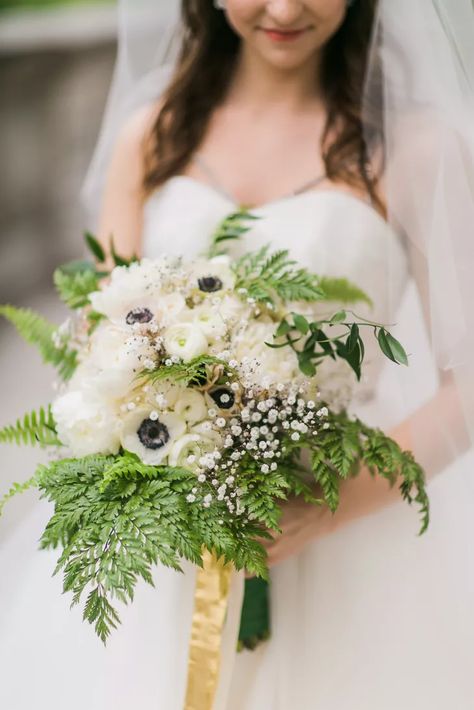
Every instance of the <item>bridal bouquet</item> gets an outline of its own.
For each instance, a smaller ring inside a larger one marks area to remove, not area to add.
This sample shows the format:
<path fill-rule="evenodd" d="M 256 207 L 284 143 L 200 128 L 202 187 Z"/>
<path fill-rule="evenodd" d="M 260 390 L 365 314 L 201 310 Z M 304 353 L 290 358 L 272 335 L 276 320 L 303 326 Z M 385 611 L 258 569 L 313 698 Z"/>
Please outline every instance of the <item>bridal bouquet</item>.
<path fill-rule="evenodd" d="M 243 236 L 255 216 L 243 210 L 227 217 L 213 234 L 208 255 L 191 261 L 169 257 L 125 261 L 111 248 L 116 268 L 105 270 L 106 255 L 92 235 L 85 235 L 97 263 L 73 262 L 57 269 L 54 278 L 60 296 L 74 315 L 58 329 L 30 310 L 4 306 L 0 310 L 29 342 L 38 345 L 45 360 L 58 367 L 60 381 L 54 402 L 0 431 L 0 441 L 36 444 L 53 449 L 51 463 L 40 466 L 29 481 L 13 486 L 3 500 L 34 485 L 55 507 L 41 539 L 41 548 L 61 548 L 57 569 L 64 572 L 64 589 L 71 592 L 75 604 L 86 594 L 84 615 L 104 641 L 120 620 L 112 601 L 131 602 L 138 577 L 152 584 L 152 566 L 159 563 L 178 569 L 183 558 L 201 566 L 203 548 L 236 567 L 266 578 L 265 552 L 259 541 L 279 530 L 280 503 L 290 495 L 301 495 L 315 504 L 338 508 L 340 482 L 358 472 L 362 464 L 391 483 L 399 482 L 402 498 L 420 504 L 423 531 L 429 522 L 423 471 L 412 457 L 383 433 L 346 414 L 352 383 L 360 379 L 364 356 L 363 330 L 372 330 L 384 354 L 399 365 L 408 362 L 402 346 L 383 325 L 360 319 L 347 309 L 321 314 L 323 302 L 346 305 L 369 300 L 363 291 L 343 279 L 330 279 L 310 273 L 291 261 L 286 251 L 271 252 L 268 246 L 232 261 L 226 254 L 226 244 Z M 346 369 L 348 388 L 335 390 L 320 364 L 330 360 Z M 310 465 L 302 466 L 302 452 Z"/>

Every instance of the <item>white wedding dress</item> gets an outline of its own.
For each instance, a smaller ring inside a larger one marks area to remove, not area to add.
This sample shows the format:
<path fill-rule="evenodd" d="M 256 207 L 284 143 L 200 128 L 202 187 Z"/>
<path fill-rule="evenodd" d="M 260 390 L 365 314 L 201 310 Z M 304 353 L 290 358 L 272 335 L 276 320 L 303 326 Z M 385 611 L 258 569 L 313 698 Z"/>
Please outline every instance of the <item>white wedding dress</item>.
<path fill-rule="evenodd" d="M 221 682 L 214 710 L 449 710 L 470 710 L 474 705 L 471 675 L 474 634 L 472 569 L 467 546 L 455 524 L 458 516 L 467 513 L 461 494 L 455 492 L 456 470 L 435 480 L 430 487 L 433 509 L 433 524 L 425 538 L 417 538 L 417 512 L 402 502 L 349 525 L 332 535 L 308 544 L 302 552 L 271 570 L 272 638 L 253 652 L 234 653 L 243 583 L 242 575 L 235 575 L 226 627 Z M 140 583 L 134 604 L 121 612 L 123 624 L 104 648 L 76 609 L 69 610 L 70 598 L 61 595 L 61 579 L 51 577 L 56 554 L 34 550 L 50 511 L 44 502 L 16 519 L 10 509 L 6 540 L 2 530 L 0 606 L 0 707 L 5 710 L 183 710 L 189 633 L 193 604 L 195 569 L 186 563 L 184 575 L 163 568 L 155 572 L 156 589 Z M 348 277 L 367 291 L 377 306 L 371 317 L 386 322 L 393 320 L 393 304 L 412 308 L 409 262 L 402 241 L 367 202 L 338 191 L 318 189 L 272 202 L 253 211 L 261 217 L 240 247 L 248 250 L 270 242 L 275 248 L 289 248 L 293 257 L 316 272 Z M 176 175 L 146 201 L 144 216 L 144 255 L 154 257 L 164 252 L 191 256 L 203 250 L 215 225 L 235 207 L 230 199 L 213 188 L 190 177 Z M 371 334 L 367 336 L 368 351 L 367 376 L 359 388 L 353 409 L 370 423 L 388 427 L 403 415 L 400 402 L 384 381 L 386 367 Z M 452 510 L 438 504 L 449 495 L 453 500 Z M 391 283 L 391 309 L 387 297 L 387 283 Z"/>

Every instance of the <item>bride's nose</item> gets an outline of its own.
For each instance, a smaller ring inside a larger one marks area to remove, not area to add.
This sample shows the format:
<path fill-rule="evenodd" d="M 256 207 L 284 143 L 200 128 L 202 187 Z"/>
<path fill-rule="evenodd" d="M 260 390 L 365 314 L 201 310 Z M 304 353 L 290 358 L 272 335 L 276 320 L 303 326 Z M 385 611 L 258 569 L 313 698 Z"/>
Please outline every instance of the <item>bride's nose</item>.
<path fill-rule="evenodd" d="M 299 19 L 302 13 L 304 3 L 299 0 L 272 0 L 266 3 L 266 9 L 268 16 L 279 25 L 286 26 L 290 25 Z"/>

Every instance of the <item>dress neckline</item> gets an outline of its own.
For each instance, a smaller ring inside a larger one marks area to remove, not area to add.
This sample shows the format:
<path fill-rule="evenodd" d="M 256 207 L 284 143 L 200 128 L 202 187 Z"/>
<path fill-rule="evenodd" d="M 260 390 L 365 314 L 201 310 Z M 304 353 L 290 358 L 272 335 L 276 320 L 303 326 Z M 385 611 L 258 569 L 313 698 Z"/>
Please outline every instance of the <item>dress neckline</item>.
<path fill-rule="evenodd" d="M 328 197 L 336 199 L 347 200 L 363 208 L 388 230 L 393 231 L 391 225 L 382 216 L 369 201 L 348 192 L 332 188 L 315 188 L 302 192 L 286 195 L 282 197 L 271 200 L 257 206 L 246 208 L 252 212 L 265 212 L 272 208 L 280 206 L 293 201 L 302 200 L 309 198 Z M 244 205 L 239 205 L 235 200 L 216 189 L 213 185 L 206 183 L 191 176 L 181 174 L 177 174 L 168 178 L 165 183 L 149 195 L 146 202 L 159 197 L 167 185 L 180 182 L 192 185 L 221 201 L 228 204 L 233 210 L 242 209 Z"/>

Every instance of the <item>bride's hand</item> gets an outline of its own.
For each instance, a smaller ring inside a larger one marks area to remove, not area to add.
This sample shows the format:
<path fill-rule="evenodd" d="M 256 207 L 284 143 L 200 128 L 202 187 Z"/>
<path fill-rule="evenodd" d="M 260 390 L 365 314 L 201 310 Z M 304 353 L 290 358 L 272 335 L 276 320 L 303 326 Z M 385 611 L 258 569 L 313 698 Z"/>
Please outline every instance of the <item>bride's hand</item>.
<path fill-rule="evenodd" d="M 323 512 L 322 508 L 312 503 L 306 503 L 302 497 L 291 497 L 282 503 L 283 512 L 279 523 L 282 533 L 273 533 L 272 540 L 262 539 L 261 542 L 268 554 L 267 566 L 271 567 L 282 562 L 292 555 L 299 553 L 308 542 L 316 537 L 316 530 L 320 516 Z M 253 576 L 248 573 L 247 577 Z"/>

